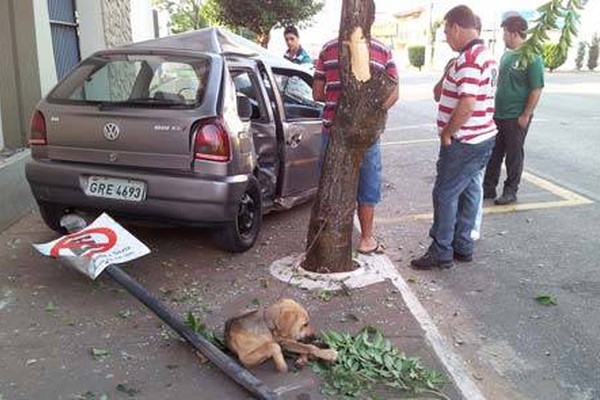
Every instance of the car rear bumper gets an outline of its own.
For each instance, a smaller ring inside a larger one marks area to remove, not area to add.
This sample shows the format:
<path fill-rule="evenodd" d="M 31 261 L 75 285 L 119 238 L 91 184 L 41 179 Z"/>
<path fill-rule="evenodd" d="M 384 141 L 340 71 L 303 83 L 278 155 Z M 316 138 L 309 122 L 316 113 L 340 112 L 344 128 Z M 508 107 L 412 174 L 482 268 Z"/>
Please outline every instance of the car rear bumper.
<path fill-rule="evenodd" d="M 230 221 L 236 216 L 239 202 L 247 186 L 248 175 L 239 175 L 222 178 L 206 178 L 191 174 L 177 174 L 153 171 L 149 172 L 132 169 L 125 171 L 121 168 L 117 170 L 110 167 L 85 165 L 72 163 L 34 160 L 26 163 L 26 176 L 34 196 L 38 202 L 59 204 L 74 208 L 99 210 L 118 215 L 130 216 L 134 218 L 151 219 L 198 225 Z M 85 190 L 87 179 L 92 175 L 137 180 L 145 182 L 147 187 L 146 200 L 139 202 L 109 199 L 86 195 Z"/>

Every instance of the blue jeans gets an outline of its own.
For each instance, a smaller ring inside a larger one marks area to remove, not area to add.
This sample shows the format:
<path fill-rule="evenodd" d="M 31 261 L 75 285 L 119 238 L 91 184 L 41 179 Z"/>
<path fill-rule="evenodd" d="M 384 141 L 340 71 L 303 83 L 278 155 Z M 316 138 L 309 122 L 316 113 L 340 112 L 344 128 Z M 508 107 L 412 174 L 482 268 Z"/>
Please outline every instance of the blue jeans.
<path fill-rule="evenodd" d="M 473 241 L 471 237 L 471 232 L 474 226 L 482 193 L 480 187 L 481 183 L 479 179 L 481 171 L 485 168 L 493 148 L 495 139 L 493 138 L 478 144 L 464 144 L 454 140 L 451 145 L 440 148 L 437 164 L 437 175 L 432 195 L 433 199 L 434 219 L 429 234 L 433 240 L 428 251 L 439 261 L 452 261 L 454 252 L 466 255 L 473 254 Z"/>
<path fill-rule="evenodd" d="M 481 232 L 483 212 L 483 188 L 484 170 L 481 170 L 478 175 L 477 180 L 478 180 L 477 184 L 480 191 L 479 195 L 480 199 L 473 229 L 471 233 L 471 238 L 474 240 L 478 240 L 481 236 Z"/>
<path fill-rule="evenodd" d="M 363 157 L 360 168 L 359 179 L 357 193 L 357 201 L 359 205 L 370 206 L 374 206 L 381 201 L 381 177 L 382 167 L 380 142 L 379 138 L 375 143 L 368 148 Z M 321 153 L 319 161 L 319 170 L 321 170 L 323 158 L 329 142 L 329 134 L 323 132 L 322 137 L 322 142 Z"/>

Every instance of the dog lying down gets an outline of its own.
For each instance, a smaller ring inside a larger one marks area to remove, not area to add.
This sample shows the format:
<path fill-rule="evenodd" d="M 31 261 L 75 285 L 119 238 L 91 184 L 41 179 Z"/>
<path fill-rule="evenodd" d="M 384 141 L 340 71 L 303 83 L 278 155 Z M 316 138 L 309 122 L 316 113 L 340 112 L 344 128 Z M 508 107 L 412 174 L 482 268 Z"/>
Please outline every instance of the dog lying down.
<path fill-rule="evenodd" d="M 283 350 L 300 355 L 296 361 L 296 366 L 304 366 L 308 361 L 309 355 L 328 361 L 335 361 L 338 353 L 332 349 L 322 349 L 310 344 L 301 342 L 315 338 L 314 330 L 309 323 L 309 315 L 306 309 L 292 299 L 282 299 L 262 311 L 255 310 L 238 317 L 230 318 L 225 325 L 225 341 L 228 348 L 237 355 L 244 366 L 251 367 L 261 364 L 268 359 L 272 358 L 276 368 L 279 372 L 287 372 L 288 368 L 283 355 Z"/>

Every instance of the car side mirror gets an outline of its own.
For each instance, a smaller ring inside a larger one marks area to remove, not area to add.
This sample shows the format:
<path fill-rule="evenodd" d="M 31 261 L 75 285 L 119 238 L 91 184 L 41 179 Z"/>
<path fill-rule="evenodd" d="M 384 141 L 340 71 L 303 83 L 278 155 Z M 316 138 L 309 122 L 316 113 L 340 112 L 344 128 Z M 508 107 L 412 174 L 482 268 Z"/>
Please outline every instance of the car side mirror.
<path fill-rule="evenodd" d="M 249 98 L 243 95 L 237 95 L 237 104 L 238 114 L 242 121 L 249 121 L 253 115 L 252 105 Z"/>

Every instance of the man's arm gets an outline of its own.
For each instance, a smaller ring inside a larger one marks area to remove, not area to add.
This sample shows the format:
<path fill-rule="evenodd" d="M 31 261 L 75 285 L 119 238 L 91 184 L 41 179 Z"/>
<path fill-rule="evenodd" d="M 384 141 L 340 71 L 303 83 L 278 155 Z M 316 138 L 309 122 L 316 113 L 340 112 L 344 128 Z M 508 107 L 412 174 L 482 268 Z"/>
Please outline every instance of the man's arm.
<path fill-rule="evenodd" d="M 526 128 L 540 99 L 542 91 L 542 88 L 532 90 L 529 94 L 526 106 L 524 110 L 518 118 L 518 123 L 522 128 Z"/>
<path fill-rule="evenodd" d="M 442 77 L 437 83 L 434 87 L 433 92 L 434 96 L 434 100 L 437 102 L 439 102 L 441 97 L 442 91 L 442 89 L 444 77 L 443 75 Z"/>
<path fill-rule="evenodd" d="M 476 103 L 476 98 L 473 96 L 462 96 L 459 100 L 452 114 L 449 122 L 443 129 L 440 137 L 442 146 L 447 146 L 451 144 L 451 138 L 469 119 L 475 109 Z"/>
<path fill-rule="evenodd" d="M 399 98 L 399 84 L 396 84 L 395 88 L 386 101 L 383 103 L 382 107 L 386 110 L 390 109 L 398 100 Z"/>
<path fill-rule="evenodd" d="M 444 73 L 443 73 L 441 78 L 440 79 L 434 87 L 433 92 L 435 101 L 438 102 L 440 101 L 443 89 L 443 83 L 448 73 L 448 71 L 452 65 L 456 60 L 456 58 L 451 58 L 447 63 L 445 67 L 444 68 Z"/>
<path fill-rule="evenodd" d="M 325 81 L 322 79 L 314 79 L 313 82 L 313 88 L 312 86 L 313 94 L 313 98 L 315 101 L 324 102 L 325 100 Z"/>

